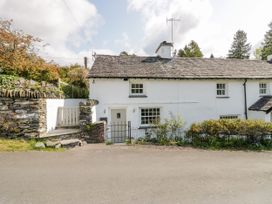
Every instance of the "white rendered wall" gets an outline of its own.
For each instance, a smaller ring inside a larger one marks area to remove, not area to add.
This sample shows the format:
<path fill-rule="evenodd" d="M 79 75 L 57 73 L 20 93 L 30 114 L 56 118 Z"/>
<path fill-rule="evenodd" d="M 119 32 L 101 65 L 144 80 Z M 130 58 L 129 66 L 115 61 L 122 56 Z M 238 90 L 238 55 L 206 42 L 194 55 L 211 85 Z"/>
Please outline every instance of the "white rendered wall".
<path fill-rule="evenodd" d="M 127 110 L 127 120 L 132 122 L 132 126 L 136 128 L 140 126 L 140 108 L 151 107 L 157 107 L 161 108 L 161 117 L 162 121 L 167 118 L 175 117 L 180 114 L 185 120 L 187 128 L 193 123 L 209 119 L 219 119 L 220 115 L 239 115 L 239 118 L 245 118 L 244 101 L 244 93 L 243 80 L 136 80 L 139 82 L 144 84 L 145 92 L 148 98 L 129 98 L 129 81 L 125 81 L 122 79 L 92 79 L 90 85 L 90 99 L 96 99 L 100 102 L 96 107 L 96 119 L 98 120 L 102 117 L 107 117 L 110 123 L 111 117 L 111 109 L 118 108 L 123 108 Z M 259 81 L 249 80 L 247 83 L 247 103 L 248 107 L 260 99 L 259 92 Z M 228 83 L 228 94 L 229 98 L 216 98 L 216 83 L 222 83 Z M 270 82 L 270 91 L 272 87 Z M 249 118 L 253 115 L 249 114 Z"/>
<path fill-rule="evenodd" d="M 46 114 L 47 120 L 47 132 L 51 131 L 56 129 L 57 123 L 57 118 L 58 108 L 61 107 L 72 107 L 79 106 L 80 101 L 81 102 L 85 102 L 87 100 L 85 99 L 46 99 L 46 108 L 47 116 Z"/>

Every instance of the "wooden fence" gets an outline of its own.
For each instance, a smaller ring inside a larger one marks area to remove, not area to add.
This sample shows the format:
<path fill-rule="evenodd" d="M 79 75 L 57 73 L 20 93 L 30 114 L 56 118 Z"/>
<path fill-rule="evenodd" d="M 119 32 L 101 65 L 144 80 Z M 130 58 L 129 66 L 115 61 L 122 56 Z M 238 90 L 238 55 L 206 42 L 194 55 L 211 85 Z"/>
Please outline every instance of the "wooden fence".
<path fill-rule="evenodd" d="M 58 110 L 57 126 L 60 127 L 72 127 L 79 126 L 79 107 L 59 107 Z"/>

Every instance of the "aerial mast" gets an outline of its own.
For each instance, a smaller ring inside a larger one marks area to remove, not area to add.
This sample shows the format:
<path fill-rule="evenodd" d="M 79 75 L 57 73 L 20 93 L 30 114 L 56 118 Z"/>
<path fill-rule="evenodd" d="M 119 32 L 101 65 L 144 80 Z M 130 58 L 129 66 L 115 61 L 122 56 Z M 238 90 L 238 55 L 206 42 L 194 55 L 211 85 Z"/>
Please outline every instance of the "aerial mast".
<path fill-rule="evenodd" d="M 173 18 L 169 18 L 169 20 L 167 17 L 166 21 L 167 23 L 170 22 L 171 24 L 171 41 L 174 45 L 174 23 L 180 21 L 180 19 L 178 19 L 171 17 Z"/>

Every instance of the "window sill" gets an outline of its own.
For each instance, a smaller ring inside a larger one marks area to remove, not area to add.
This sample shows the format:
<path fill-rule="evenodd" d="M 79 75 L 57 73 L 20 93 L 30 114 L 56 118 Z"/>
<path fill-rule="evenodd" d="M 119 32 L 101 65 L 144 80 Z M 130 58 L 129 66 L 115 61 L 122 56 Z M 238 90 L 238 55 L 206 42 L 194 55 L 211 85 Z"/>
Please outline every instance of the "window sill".
<path fill-rule="evenodd" d="M 141 126 L 137 129 L 145 129 L 156 128 L 156 126 L 148 125 L 144 126 L 144 125 Z"/>
<path fill-rule="evenodd" d="M 226 99 L 231 97 L 228 96 L 216 96 L 216 98 L 221 99 Z"/>
<path fill-rule="evenodd" d="M 129 95 L 129 98 L 147 98 L 147 96 L 145 95 Z"/>

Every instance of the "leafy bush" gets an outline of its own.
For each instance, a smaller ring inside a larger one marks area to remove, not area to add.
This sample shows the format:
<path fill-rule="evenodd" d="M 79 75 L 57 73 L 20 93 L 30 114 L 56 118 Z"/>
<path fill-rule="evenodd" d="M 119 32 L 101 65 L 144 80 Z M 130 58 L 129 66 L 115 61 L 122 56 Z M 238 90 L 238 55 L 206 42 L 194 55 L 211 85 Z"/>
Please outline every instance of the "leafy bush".
<path fill-rule="evenodd" d="M 75 86 L 64 83 L 62 83 L 60 87 L 64 94 L 66 98 L 88 98 L 89 96 L 89 92 L 87 88 L 82 88 Z"/>
<path fill-rule="evenodd" d="M 236 119 L 234 120 L 210 120 L 204 121 L 200 123 L 193 124 L 187 133 L 187 136 L 191 142 L 193 146 L 204 148 L 225 149 L 267 149 L 272 148 L 271 136 L 272 134 L 272 123 L 266 122 L 259 120 L 244 120 Z"/>
<path fill-rule="evenodd" d="M 175 119 L 167 120 L 166 119 L 164 123 L 155 123 L 154 126 L 149 129 L 149 131 L 146 131 L 146 133 L 145 137 L 138 138 L 137 142 L 135 143 L 142 144 L 146 143 L 153 144 L 166 145 L 170 145 L 174 144 L 176 140 L 179 140 L 181 131 L 180 131 L 184 124 L 183 120 L 180 116 Z"/>

